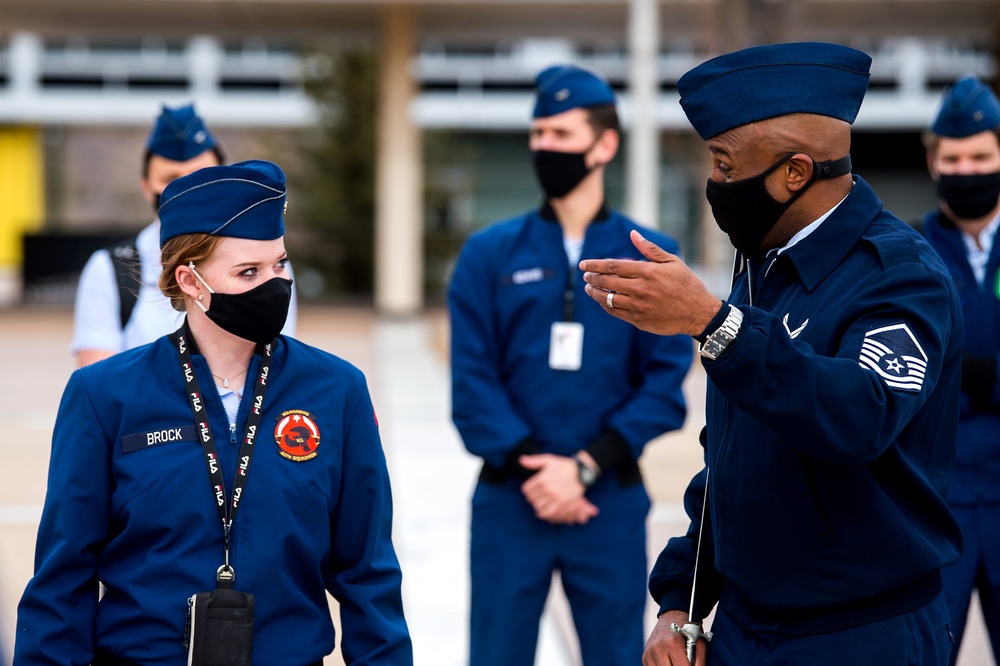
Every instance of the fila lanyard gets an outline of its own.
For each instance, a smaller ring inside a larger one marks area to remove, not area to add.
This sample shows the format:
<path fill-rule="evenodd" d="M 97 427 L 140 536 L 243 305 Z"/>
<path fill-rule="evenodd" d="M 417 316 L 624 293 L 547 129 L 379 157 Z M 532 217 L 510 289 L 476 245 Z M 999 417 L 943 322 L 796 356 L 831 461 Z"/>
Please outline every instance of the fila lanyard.
<path fill-rule="evenodd" d="M 260 372 L 253 389 L 253 401 L 248 417 L 246 430 L 239 454 L 239 463 L 234 476 L 234 487 L 231 501 L 227 504 L 224 481 L 214 437 L 210 427 L 203 395 L 193 367 L 188 337 L 190 333 L 186 323 L 171 336 L 179 351 L 180 363 L 184 375 L 187 396 L 197 426 L 224 535 L 224 563 L 217 571 L 217 582 L 223 587 L 232 587 L 236 573 L 229 563 L 230 543 L 230 534 L 246 483 L 250 464 L 253 456 L 256 435 L 261 421 L 262 409 L 271 359 L 271 342 L 263 346 Z"/>

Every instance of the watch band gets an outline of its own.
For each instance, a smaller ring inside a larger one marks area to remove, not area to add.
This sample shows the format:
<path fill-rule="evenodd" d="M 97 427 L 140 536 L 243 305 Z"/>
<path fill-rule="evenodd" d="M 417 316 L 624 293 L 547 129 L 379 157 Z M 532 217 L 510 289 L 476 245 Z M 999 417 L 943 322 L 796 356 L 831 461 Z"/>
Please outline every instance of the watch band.
<path fill-rule="evenodd" d="M 721 326 L 708 336 L 705 341 L 699 348 L 700 356 L 715 361 L 737 337 L 743 320 L 743 313 L 733 305 L 729 304 L 730 311 Z"/>

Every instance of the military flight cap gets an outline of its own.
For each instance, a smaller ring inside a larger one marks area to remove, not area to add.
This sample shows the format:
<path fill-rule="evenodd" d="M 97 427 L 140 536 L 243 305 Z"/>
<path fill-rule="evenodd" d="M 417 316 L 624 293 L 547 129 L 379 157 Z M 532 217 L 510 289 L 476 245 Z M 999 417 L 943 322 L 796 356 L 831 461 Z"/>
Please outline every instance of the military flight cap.
<path fill-rule="evenodd" d="M 533 118 L 542 118 L 556 115 L 572 109 L 590 107 L 615 103 L 615 95 L 608 82 L 591 71 L 572 65 L 561 65 L 547 68 L 536 76 L 536 100 L 533 112 Z"/>
<path fill-rule="evenodd" d="M 682 76 L 677 85 L 681 97 L 680 104 L 696 132 L 705 140 L 745 124 L 794 113 L 807 113 L 827 116 L 854 123 L 868 86 L 871 57 L 862 52 L 842 45 L 814 42 L 803 42 L 756 46 L 716 57 L 697 66 Z"/>
<path fill-rule="evenodd" d="M 993 130 L 1000 125 L 1000 102 L 992 90 L 973 75 L 966 75 L 959 79 L 945 91 L 940 110 L 930 129 L 937 135 L 952 138 L 965 138 L 986 131 Z"/>
<path fill-rule="evenodd" d="M 199 233 L 256 240 L 273 240 L 284 235 L 284 212 L 286 197 L 285 175 L 278 165 L 262 160 L 249 160 L 226 166 L 207 167 L 172 181 L 164 190 L 159 211 L 161 248 L 168 239 L 185 234 Z"/>
<path fill-rule="evenodd" d="M 187 161 L 216 146 L 216 140 L 208 130 L 200 116 L 195 112 L 193 103 L 176 108 L 171 108 L 164 105 L 160 114 L 147 141 L 147 150 L 153 154 L 175 161 Z"/>

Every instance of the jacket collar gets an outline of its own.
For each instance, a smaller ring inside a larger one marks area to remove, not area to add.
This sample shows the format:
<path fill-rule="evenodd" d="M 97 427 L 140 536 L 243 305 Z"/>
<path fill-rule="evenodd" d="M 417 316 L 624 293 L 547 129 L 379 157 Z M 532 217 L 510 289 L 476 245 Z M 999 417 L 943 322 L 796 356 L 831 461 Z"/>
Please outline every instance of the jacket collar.
<path fill-rule="evenodd" d="M 854 175 L 855 183 L 850 194 L 814 232 L 781 255 L 792 262 L 807 290 L 811 291 L 840 264 L 861 237 L 863 233 L 882 210 L 883 205 L 869 185 L 861 177 Z"/>

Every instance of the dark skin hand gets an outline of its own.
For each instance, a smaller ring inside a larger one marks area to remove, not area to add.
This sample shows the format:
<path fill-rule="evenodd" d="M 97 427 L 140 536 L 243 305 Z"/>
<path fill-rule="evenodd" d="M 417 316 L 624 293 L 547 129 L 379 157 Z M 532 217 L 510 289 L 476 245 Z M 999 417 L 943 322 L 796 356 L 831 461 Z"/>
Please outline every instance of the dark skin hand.
<path fill-rule="evenodd" d="M 634 245 L 649 261 L 616 260 L 582 260 L 578 266 L 585 272 L 586 292 L 611 314 L 643 330 L 662 335 L 685 334 L 694 336 L 702 333 L 722 307 L 723 301 L 711 294 L 702 282 L 680 258 L 667 252 L 644 238 L 635 230 L 629 236 Z M 612 309 L 607 306 L 607 292 L 615 292 Z"/>
<path fill-rule="evenodd" d="M 665 613 L 660 616 L 646 643 L 642 661 L 642 666 L 692 666 L 688 663 L 686 648 L 686 638 L 681 634 L 674 634 L 670 628 L 672 622 L 682 627 L 688 618 L 686 611 L 673 610 Z M 705 666 L 707 657 L 707 644 L 705 640 L 699 640 L 696 646 L 696 656 L 694 666 Z"/>

